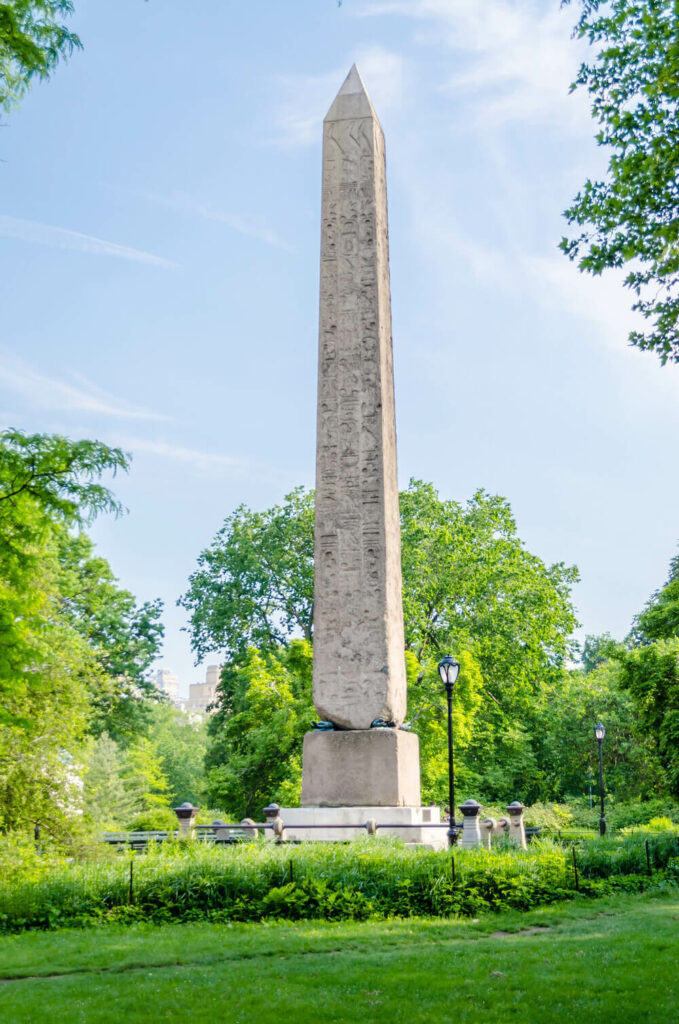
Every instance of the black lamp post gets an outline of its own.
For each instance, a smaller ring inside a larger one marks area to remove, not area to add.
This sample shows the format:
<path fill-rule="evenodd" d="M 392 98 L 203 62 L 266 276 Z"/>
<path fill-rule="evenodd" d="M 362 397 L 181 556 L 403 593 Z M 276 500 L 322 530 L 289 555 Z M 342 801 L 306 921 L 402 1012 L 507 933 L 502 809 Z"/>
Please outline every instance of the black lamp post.
<path fill-rule="evenodd" d="M 448 836 L 450 847 L 457 842 L 457 832 L 455 824 L 454 762 L 453 743 L 452 706 L 453 691 L 460 669 L 460 664 L 450 655 L 443 658 L 439 663 L 438 668 L 441 679 L 446 689 L 448 712 L 448 750 L 449 772 L 449 806 L 450 810 Z"/>
<path fill-rule="evenodd" d="M 604 811 L 604 788 L 602 746 L 606 731 L 603 724 L 600 722 L 595 725 L 594 730 L 598 744 L 599 766 L 600 810 L 601 808 L 599 828 L 601 837 L 606 834 L 606 823 Z"/>

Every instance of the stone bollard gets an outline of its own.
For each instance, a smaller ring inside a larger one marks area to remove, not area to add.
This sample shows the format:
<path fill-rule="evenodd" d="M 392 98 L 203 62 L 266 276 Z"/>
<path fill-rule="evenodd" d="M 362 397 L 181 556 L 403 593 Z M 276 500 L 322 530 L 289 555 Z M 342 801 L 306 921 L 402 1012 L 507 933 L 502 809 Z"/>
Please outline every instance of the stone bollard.
<path fill-rule="evenodd" d="M 526 840 L 524 824 L 523 820 L 524 806 L 520 801 L 515 801 L 506 807 L 509 817 L 509 836 L 510 842 L 522 849 L 526 849 Z"/>
<path fill-rule="evenodd" d="M 258 829 L 254 827 L 256 824 L 253 819 L 246 817 L 241 820 L 240 825 L 246 838 L 253 840 L 257 839 L 259 834 Z"/>
<path fill-rule="evenodd" d="M 284 824 L 280 816 L 280 807 L 277 803 L 272 803 L 263 809 L 268 822 L 272 827 L 273 835 L 277 842 L 284 842 L 286 838 L 286 834 Z"/>
<path fill-rule="evenodd" d="M 491 840 L 492 834 L 497 831 L 497 822 L 492 818 L 485 818 L 480 823 L 480 827 L 481 843 L 486 850 L 490 850 L 492 845 Z"/>
<path fill-rule="evenodd" d="M 178 819 L 179 825 L 179 838 L 186 839 L 193 838 L 194 833 L 193 831 L 197 815 L 199 808 L 195 807 L 189 802 L 185 802 L 180 806 L 173 809 Z"/>
<path fill-rule="evenodd" d="M 483 806 L 474 800 L 469 800 L 459 807 L 463 815 L 463 830 L 459 845 L 463 848 L 471 849 L 480 846 L 482 843 L 481 831 L 479 827 L 479 813 Z"/>
<path fill-rule="evenodd" d="M 216 842 L 222 842 L 227 841 L 230 837 L 230 830 L 222 819 L 216 819 L 210 824 L 213 831 L 213 835 Z"/>

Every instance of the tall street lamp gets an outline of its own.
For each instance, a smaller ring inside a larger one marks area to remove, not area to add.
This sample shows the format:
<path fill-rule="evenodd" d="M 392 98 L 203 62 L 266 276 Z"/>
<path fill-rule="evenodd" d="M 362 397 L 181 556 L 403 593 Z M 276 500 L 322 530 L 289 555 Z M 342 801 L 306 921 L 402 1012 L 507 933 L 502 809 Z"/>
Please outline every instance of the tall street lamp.
<path fill-rule="evenodd" d="M 454 686 L 460 670 L 460 665 L 454 657 L 448 655 L 439 662 L 438 669 L 441 679 L 446 689 L 448 712 L 448 751 L 449 773 L 449 828 L 447 833 L 450 847 L 454 845 L 458 839 L 455 824 L 454 762 L 453 743 L 452 703 Z"/>
<path fill-rule="evenodd" d="M 600 811 L 601 809 L 599 828 L 601 837 L 606 834 L 606 823 L 604 811 L 604 786 L 602 745 L 606 730 L 603 724 L 600 722 L 595 725 L 594 730 L 598 744 L 599 766 Z"/>

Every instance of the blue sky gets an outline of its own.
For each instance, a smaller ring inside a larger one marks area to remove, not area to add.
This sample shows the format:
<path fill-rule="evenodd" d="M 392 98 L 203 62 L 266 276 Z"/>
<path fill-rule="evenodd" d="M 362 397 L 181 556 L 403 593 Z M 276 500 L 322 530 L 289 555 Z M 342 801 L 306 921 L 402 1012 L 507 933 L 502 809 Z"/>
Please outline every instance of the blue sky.
<path fill-rule="evenodd" d="M 163 597 L 167 635 L 162 663 L 179 673 L 183 689 L 203 674 L 192 662 L 182 611 L 174 607 L 200 552 L 238 503 L 267 508 L 297 484 L 313 485 L 320 191 L 321 120 L 353 61 L 357 62 L 385 131 L 387 143 L 399 468 L 403 486 L 411 476 L 432 481 L 444 496 L 464 500 L 479 486 L 509 498 L 526 546 L 545 560 L 578 564 L 583 579 L 573 593 L 584 630 L 622 636 L 649 595 L 664 579 L 679 537 L 677 457 L 679 372 L 627 347 L 631 302 L 616 278 L 583 278 L 557 250 L 564 209 L 585 177 L 603 168 L 584 97 L 567 93 L 583 49 L 569 37 L 573 12 L 552 0 L 343 0 L 200 1 L 76 0 L 75 27 L 86 46 L 46 84 L 37 85 L 0 134 L 0 418 L 5 425 L 98 438 L 133 452 L 133 471 L 114 486 L 130 515 L 97 523 L 93 535 L 123 584 L 141 598 Z"/>

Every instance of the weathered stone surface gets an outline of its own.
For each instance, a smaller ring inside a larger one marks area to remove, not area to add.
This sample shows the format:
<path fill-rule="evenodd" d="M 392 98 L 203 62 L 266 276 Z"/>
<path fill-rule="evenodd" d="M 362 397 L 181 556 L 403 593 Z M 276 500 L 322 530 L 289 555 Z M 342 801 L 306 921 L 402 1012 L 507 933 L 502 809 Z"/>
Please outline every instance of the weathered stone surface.
<path fill-rule="evenodd" d="M 390 729 L 323 732 L 319 731 L 307 733 L 304 738 L 303 757 L 302 806 L 332 807 L 353 806 L 420 806 L 419 740 L 416 734 Z"/>
<path fill-rule="evenodd" d="M 324 122 L 323 181 L 315 533 L 315 587 L 313 696 L 318 715 L 348 729 L 366 729 L 378 717 L 401 725 L 406 712 L 406 696 L 390 302 L 385 155 L 383 133 L 355 66 L 343 85 Z"/>

